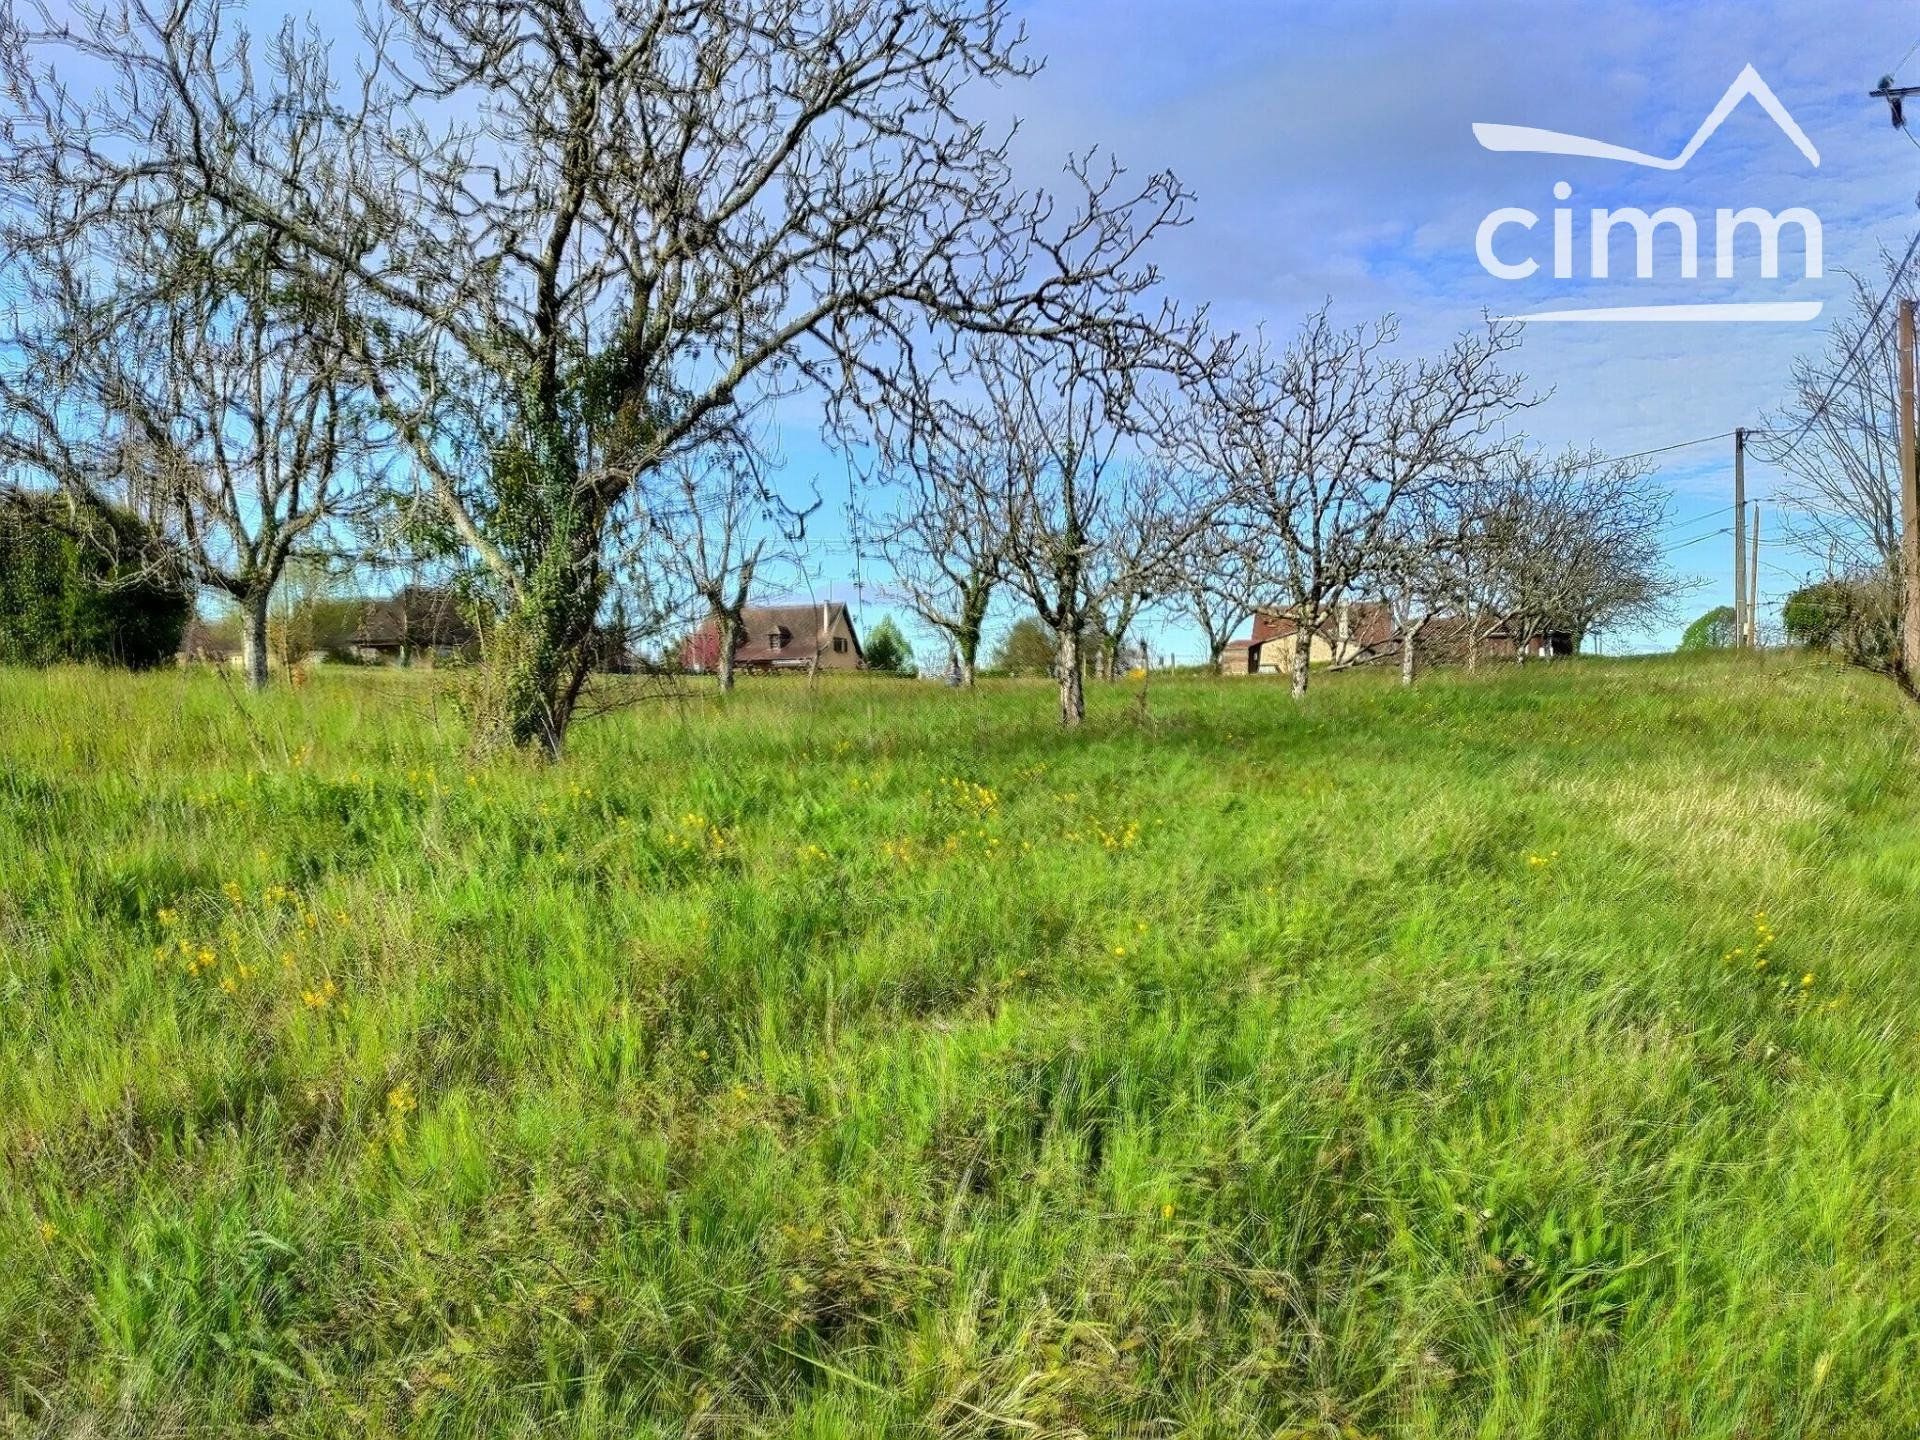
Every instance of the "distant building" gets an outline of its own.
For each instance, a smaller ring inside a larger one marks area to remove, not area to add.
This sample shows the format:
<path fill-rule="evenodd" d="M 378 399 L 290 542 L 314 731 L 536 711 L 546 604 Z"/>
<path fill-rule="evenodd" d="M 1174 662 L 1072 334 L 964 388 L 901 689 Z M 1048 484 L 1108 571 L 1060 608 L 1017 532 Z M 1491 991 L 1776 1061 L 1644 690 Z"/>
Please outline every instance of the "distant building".
<path fill-rule="evenodd" d="M 736 668 L 768 670 L 798 669 L 816 665 L 825 669 L 858 669 L 864 664 L 864 656 L 846 604 L 839 602 L 825 602 L 815 605 L 748 606 L 743 612 L 743 626 L 733 655 Z M 717 667 L 720 643 L 718 623 L 709 619 L 681 645 L 681 663 L 687 669 L 707 671 Z"/>
<path fill-rule="evenodd" d="M 1468 648 L 1468 626 L 1463 618 L 1451 615 L 1435 615 L 1426 620 L 1418 631 L 1415 654 L 1421 663 L 1456 663 L 1464 659 Z M 1483 617 L 1477 652 L 1481 659 L 1510 660 L 1516 658 L 1520 646 L 1513 631 L 1506 623 Z M 1527 640 L 1525 648 L 1529 658 L 1546 658 L 1575 655 L 1578 651 L 1580 638 L 1575 632 L 1562 629 L 1539 630 Z M 1397 637 L 1392 652 L 1397 656 L 1399 647 Z"/>
<path fill-rule="evenodd" d="M 358 660 L 406 665 L 472 658 L 478 651 L 479 634 L 453 591 L 433 587 L 407 586 L 390 598 L 368 602 L 353 635 L 350 649 Z"/>
<path fill-rule="evenodd" d="M 1401 638 L 1389 605 L 1378 600 L 1343 603 L 1316 628 L 1309 641 L 1309 663 L 1359 665 L 1399 659 Z M 1256 611 L 1251 634 L 1231 641 L 1220 659 L 1223 675 L 1290 674 L 1299 628 L 1290 606 Z M 1429 618 L 1418 628 L 1415 652 L 1420 663 L 1450 663 L 1465 658 L 1468 625 L 1461 617 L 1441 615 Z M 1515 635 L 1505 624 L 1487 619 L 1477 647 L 1481 659 L 1514 659 L 1519 651 Z M 1528 657 L 1566 656 L 1578 652 L 1578 637 L 1568 630 L 1539 631 L 1525 643 Z"/>
<path fill-rule="evenodd" d="M 1308 636 L 1308 657 L 1311 664 L 1358 663 L 1398 651 L 1391 611 L 1383 601 L 1344 602 Z M 1251 634 L 1230 642 L 1221 658 L 1222 673 L 1237 675 L 1290 674 L 1301 627 L 1291 606 L 1256 610 Z"/>

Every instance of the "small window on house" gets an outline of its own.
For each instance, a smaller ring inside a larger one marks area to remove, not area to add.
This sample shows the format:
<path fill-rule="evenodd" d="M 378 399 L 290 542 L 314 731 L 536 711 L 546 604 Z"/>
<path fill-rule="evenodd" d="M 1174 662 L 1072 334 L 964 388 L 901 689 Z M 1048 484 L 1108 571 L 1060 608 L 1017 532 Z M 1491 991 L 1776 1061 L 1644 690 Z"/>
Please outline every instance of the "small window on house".
<path fill-rule="evenodd" d="M 784 649 L 789 638 L 789 632 L 783 628 L 771 632 L 768 636 L 768 648 L 772 651 L 779 651 Z"/>
<path fill-rule="evenodd" d="M 847 649 L 847 643 L 844 637 L 837 636 L 833 638 L 832 645 L 834 653 L 845 653 Z"/>

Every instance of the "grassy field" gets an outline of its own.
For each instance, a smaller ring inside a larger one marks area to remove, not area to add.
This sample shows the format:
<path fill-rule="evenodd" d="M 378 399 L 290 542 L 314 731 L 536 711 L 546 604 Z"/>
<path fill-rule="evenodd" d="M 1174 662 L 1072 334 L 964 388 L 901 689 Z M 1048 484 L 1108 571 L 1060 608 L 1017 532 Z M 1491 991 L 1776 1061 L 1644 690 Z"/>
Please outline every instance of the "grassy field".
<path fill-rule="evenodd" d="M 1045 687 L 751 682 L 729 702 L 653 703 L 582 725 L 563 764 L 468 766 L 458 713 L 427 676 L 338 674 L 247 702 L 214 675 L 0 674 L 0 1435 L 1110 1436 L 1911 1437 L 1920 1427 L 1920 776 L 1913 721 L 1889 685 L 1778 657 L 1767 661 L 1589 661 L 1428 680 L 1412 693 L 1360 674 L 1318 686 L 1302 708 L 1260 682 L 1094 686 L 1087 731 L 1058 734 Z"/>

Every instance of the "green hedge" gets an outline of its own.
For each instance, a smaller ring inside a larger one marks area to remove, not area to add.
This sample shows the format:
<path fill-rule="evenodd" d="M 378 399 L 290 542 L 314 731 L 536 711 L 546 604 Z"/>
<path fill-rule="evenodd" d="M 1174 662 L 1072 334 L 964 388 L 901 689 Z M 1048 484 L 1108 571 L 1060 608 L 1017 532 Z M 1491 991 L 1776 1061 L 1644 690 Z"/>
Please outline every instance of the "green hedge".
<path fill-rule="evenodd" d="M 176 568 L 153 558 L 159 550 L 150 531 L 128 512 L 112 511 L 79 515 L 59 497 L 16 491 L 0 491 L 0 663 L 33 666 L 72 661 L 116 664 L 140 670 L 167 662 L 176 652 L 189 616 L 190 598 Z"/>

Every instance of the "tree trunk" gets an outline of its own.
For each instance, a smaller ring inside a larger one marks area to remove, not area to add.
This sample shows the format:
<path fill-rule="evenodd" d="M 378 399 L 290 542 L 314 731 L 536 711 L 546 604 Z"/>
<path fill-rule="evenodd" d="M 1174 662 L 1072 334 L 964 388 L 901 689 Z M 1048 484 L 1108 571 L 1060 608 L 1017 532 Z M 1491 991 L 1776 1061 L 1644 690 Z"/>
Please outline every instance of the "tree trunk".
<path fill-rule="evenodd" d="M 1310 665 L 1312 631 L 1296 626 L 1291 664 L 1291 696 L 1297 700 L 1308 692 Z"/>
<path fill-rule="evenodd" d="M 1060 690 L 1060 717 L 1062 725 L 1069 728 L 1077 726 L 1085 719 L 1085 703 L 1080 636 L 1076 625 L 1062 626 L 1058 634 L 1057 665 Z"/>
<path fill-rule="evenodd" d="M 1416 666 L 1415 652 L 1417 636 L 1421 627 L 1420 622 L 1408 627 L 1403 637 L 1401 663 L 1401 685 L 1410 686 L 1414 683 Z"/>
<path fill-rule="evenodd" d="M 732 692 L 735 682 L 735 653 L 738 641 L 738 626 L 731 617 L 720 617 L 717 622 L 719 650 L 716 665 L 719 687 L 723 693 Z"/>
<path fill-rule="evenodd" d="M 603 581 L 592 549 L 594 530 L 571 521 L 550 543 L 547 552 L 522 582 L 520 594 L 494 631 L 490 707 L 478 737 L 482 743 L 504 743 L 519 749 L 539 745 L 551 759 L 559 757 L 591 664 L 595 621 L 603 594 Z"/>
<path fill-rule="evenodd" d="M 493 660 L 493 710 L 480 730 L 483 742 L 504 743 L 520 749 L 538 744 L 550 758 L 559 758 L 589 666 L 589 635 L 572 625 L 561 624 L 553 610 L 523 604 L 507 614 L 496 631 Z"/>
<path fill-rule="evenodd" d="M 263 691 L 268 685 L 268 612 L 270 592 L 267 586 L 255 583 L 242 603 L 242 646 L 244 670 L 248 687 L 254 691 Z"/>
<path fill-rule="evenodd" d="M 975 687 L 975 665 L 971 656 L 963 653 L 960 659 L 960 672 L 962 687 L 970 689 Z"/>

